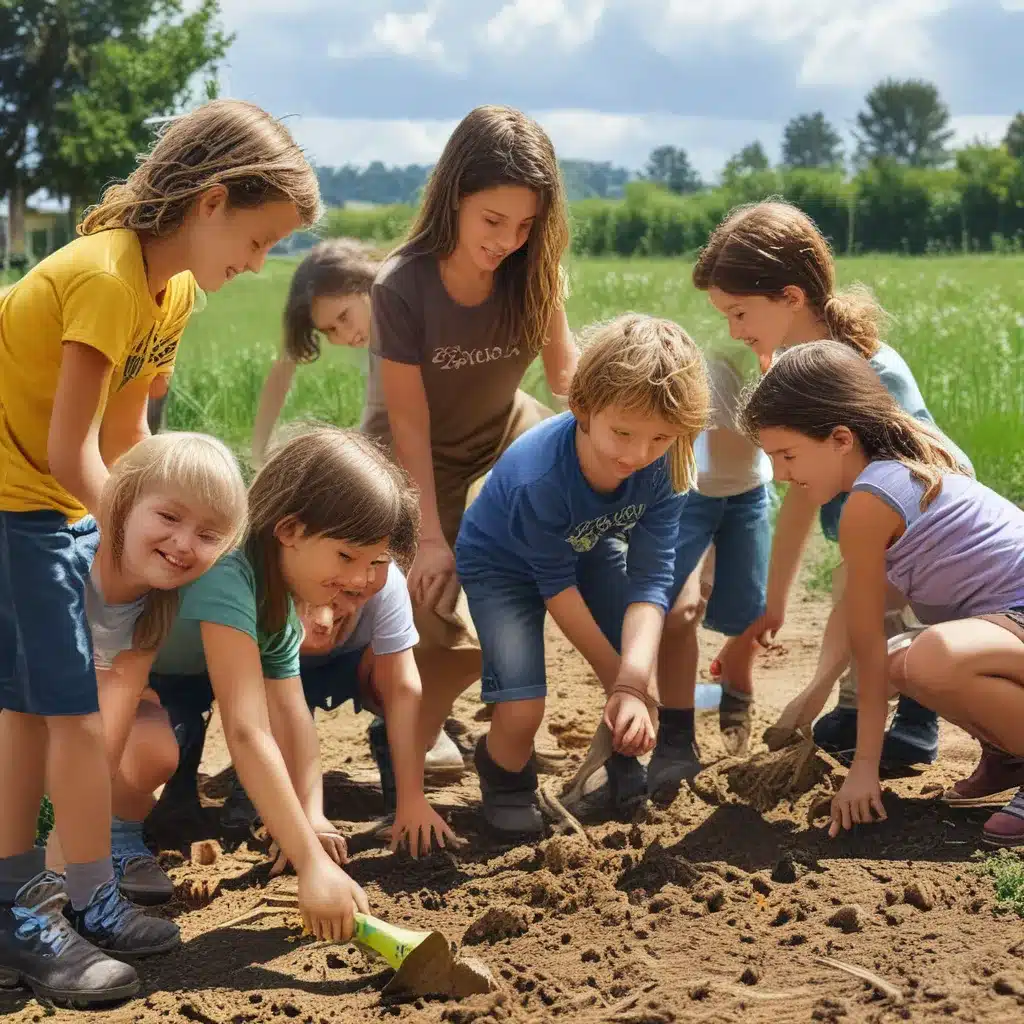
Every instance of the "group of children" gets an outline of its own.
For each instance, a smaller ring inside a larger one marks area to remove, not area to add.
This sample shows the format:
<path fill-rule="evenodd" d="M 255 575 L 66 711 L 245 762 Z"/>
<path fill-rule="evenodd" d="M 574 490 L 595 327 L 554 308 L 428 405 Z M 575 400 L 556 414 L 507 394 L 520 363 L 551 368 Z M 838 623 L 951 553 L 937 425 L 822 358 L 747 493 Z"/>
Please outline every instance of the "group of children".
<path fill-rule="evenodd" d="M 837 292 L 829 247 L 806 215 L 780 201 L 734 210 L 702 251 L 692 277 L 760 361 L 760 381 L 745 400 L 743 370 L 724 356 L 705 357 L 679 324 L 632 312 L 591 329 L 579 349 L 565 318 L 563 260 L 569 237 L 565 197 L 552 144 L 536 122 L 509 108 L 474 109 L 457 127 L 434 170 L 409 238 L 380 265 L 352 243 L 322 242 L 296 269 L 284 313 L 284 345 L 268 376 L 254 427 L 250 486 L 228 448 L 203 434 L 150 433 L 196 298 L 261 265 L 273 244 L 320 213 L 315 175 L 283 126 L 250 104 L 217 100 L 171 123 L 128 181 L 108 189 L 69 245 L 40 263 L 0 301 L 0 986 L 24 984 L 51 1001 L 86 1007 L 136 993 L 135 960 L 175 948 L 178 926 L 139 908 L 169 900 L 174 889 L 142 838 L 154 801 L 193 800 L 209 710 L 215 700 L 239 783 L 227 806 L 245 824 L 259 817 L 275 842 L 275 872 L 293 866 L 305 925 L 320 939 L 347 939 L 368 898 L 345 871 L 346 840 L 326 816 L 314 710 L 352 703 L 375 714 L 368 736 L 381 776 L 392 841 L 417 855 L 454 837 L 424 797 L 424 773 L 458 774 L 463 755 L 442 728 L 457 697 L 478 679 L 492 722 L 474 750 L 484 820 L 501 835 L 540 834 L 535 738 L 546 708 L 544 624 L 548 612 L 598 677 L 615 750 L 585 801 L 617 815 L 676 788 L 701 770 L 693 723 L 701 621 L 728 638 L 712 665 L 721 683 L 720 724 L 728 750 L 742 752 L 750 739 L 753 654 L 778 632 L 816 510 L 842 553 L 817 684 L 787 711 L 789 726 L 810 725 L 846 665 L 839 706 L 814 724 L 816 740 L 851 763 L 832 809 L 832 834 L 882 815 L 879 765 L 934 761 L 939 715 L 964 727 L 983 743 L 979 768 L 945 795 L 949 803 L 980 804 L 1024 784 L 1024 513 L 974 479 L 968 458 L 935 427 L 907 364 L 881 340 L 882 312 L 866 291 Z M 316 425 L 270 440 L 297 366 L 317 359 L 322 342 L 370 348 L 366 409 L 358 431 Z M 1024 845 L 1024 788 L 985 824 L 989 842 Z M 45 790 L 57 819 L 49 851 L 35 846 L 36 813 Z M 554 409 L 519 387 L 539 354 Z M 771 477 L 788 485 L 773 529 Z M 890 692 L 900 695 L 887 731 Z"/>

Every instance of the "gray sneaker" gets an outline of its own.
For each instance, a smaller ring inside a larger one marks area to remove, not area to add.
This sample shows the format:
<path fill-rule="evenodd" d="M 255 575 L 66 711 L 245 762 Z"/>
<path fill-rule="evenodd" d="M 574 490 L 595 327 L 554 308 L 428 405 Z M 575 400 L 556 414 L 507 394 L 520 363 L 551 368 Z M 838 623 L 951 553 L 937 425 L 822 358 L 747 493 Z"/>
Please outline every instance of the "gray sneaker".
<path fill-rule="evenodd" d="M 120 1002 L 135 995 L 139 988 L 138 975 L 132 966 L 107 956 L 75 931 L 61 912 L 66 897 L 62 879 L 47 870 L 24 885 L 12 904 L 0 904 L 0 988 L 28 986 L 38 999 L 65 1006 L 84 1008 Z"/>
<path fill-rule="evenodd" d="M 111 836 L 114 871 L 122 894 L 134 903 L 145 906 L 157 906 L 168 902 L 173 898 L 174 885 L 144 842 L 140 826 L 129 830 L 114 828 Z"/>
<path fill-rule="evenodd" d="M 490 758 L 484 735 L 478 742 L 475 750 L 474 761 L 479 777 L 482 799 L 482 813 L 486 822 L 497 831 L 511 835 L 539 835 L 544 832 L 545 826 L 537 795 L 537 776 L 535 768 L 530 764 L 520 772 L 512 772 L 502 768 Z"/>
<path fill-rule="evenodd" d="M 701 770 L 700 753 L 693 735 L 688 735 L 672 743 L 659 737 L 648 767 L 648 793 L 660 802 L 674 800 L 683 781 L 690 782 Z"/>

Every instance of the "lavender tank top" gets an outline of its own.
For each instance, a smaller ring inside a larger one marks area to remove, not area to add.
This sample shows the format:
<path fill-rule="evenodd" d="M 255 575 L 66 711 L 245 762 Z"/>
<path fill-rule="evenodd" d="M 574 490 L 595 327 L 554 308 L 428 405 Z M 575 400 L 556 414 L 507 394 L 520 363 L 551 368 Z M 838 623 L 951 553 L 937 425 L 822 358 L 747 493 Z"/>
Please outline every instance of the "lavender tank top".
<path fill-rule="evenodd" d="M 904 595 L 922 624 L 931 624 L 1024 607 L 1024 511 L 975 479 L 955 474 L 943 475 L 940 492 L 923 512 L 919 506 L 926 487 L 912 476 L 908 467 L 897 461 L 871 462 L 855 481 L 852 491 L 867 491 L 882 500 L 903 518 L 907 530 L 886 552 L 887 580 Z"/>

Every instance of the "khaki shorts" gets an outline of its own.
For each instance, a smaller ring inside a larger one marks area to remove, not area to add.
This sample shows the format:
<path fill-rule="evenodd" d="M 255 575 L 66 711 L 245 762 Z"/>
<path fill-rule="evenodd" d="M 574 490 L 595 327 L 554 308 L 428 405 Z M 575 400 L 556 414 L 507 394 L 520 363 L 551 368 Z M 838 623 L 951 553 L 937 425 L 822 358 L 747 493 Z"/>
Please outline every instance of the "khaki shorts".
<path fill-rule="evenodd" d="M 435 488 L 438 513 L 445 539 L 453 551 L 465 510 L 480 488 L 487 473 L 505 449 L 522 434 L 555 413 L 522 390 L 516 392 L 512 412 L 489 464 L 462 467 L 450 462 L 435 466 Z M 472 626 L 464 594 L 460 588 L 450 608 L 441 604 L 432 609 L 414 607 L 414 621 L 420 636 L 420 648 L 464 649 L 479 650 L 479 644 Z"/>

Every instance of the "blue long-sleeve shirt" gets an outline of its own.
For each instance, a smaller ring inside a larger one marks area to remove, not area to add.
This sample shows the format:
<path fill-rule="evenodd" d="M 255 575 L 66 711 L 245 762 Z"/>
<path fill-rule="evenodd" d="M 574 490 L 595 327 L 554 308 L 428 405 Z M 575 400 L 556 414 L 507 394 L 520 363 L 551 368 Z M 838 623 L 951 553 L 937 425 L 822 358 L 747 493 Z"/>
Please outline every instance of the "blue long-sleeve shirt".
<path fill-rule="evenodd" d="M 576 585 L 576 560 L 609 532 L 628 534 L 629 603 L 652 603 L 668 611 L 673 580 L 681 497 L 672 490 L 667 457 L 631 475 L 611 493 L 596 492 L 583 476 L 576 449 L 576 420 L 570 412 L 545 420 L 515 441 L 499 459 L 480 493 L 464 515 L 456 546 L 457 570 L 461 580 L 507 578 L 535 581 L 544 601 Z"/>

